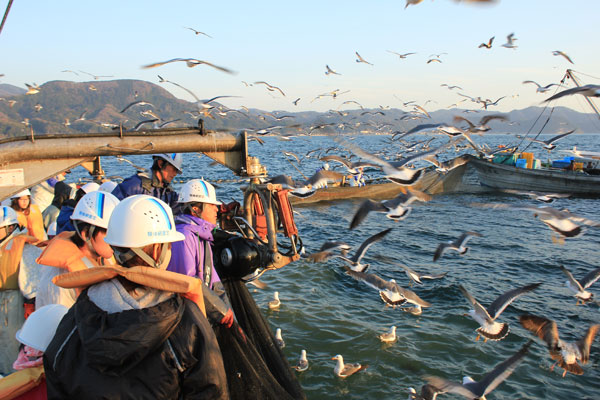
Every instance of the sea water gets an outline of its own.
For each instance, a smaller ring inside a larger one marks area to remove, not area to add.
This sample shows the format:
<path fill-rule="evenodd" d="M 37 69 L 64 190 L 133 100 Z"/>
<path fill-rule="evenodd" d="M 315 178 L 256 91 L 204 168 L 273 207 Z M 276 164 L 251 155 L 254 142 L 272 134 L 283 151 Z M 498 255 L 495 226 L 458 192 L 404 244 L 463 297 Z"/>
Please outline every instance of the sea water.
<path fill-rule="evenodd" d="M 598 304 L 575 306 L 576 300 L 564 285 L 566 278 L 559 268 L 562 264 L 578 278 L 600 265 L 599 229 L 590 227 L 582 237 L 567 240 L 562 244 L 552 242 L 552 232 L 529 211 L 499 210 L 473 207 L 472 203 L 507 203 L 513 205 L 542 205 L 526 197 L 493 193 L 479 193 L 475 190 L 469 193 L 440 195 L 425 203 L 414 202 L 411 215 L 403 221 L 395 222 L 378 213 L 371 213 L 361 225 L 349 232 L 348 226 L 361 200 L 336 202 L 296 208 L 295 221 L 307 252 L 317 251 L 325 240 L 343 240 L 356 250 L 366 238 L 387 228 L 394 228 L 383 240 L 370 247 L 363 261 L 371 264 L 369 271 L 387 280 L 393 278 L 403 287 L 409 288 L 409 280 L 397 264 L 402 263 L 421 273 L 448 273 L 445 278 L 410 288 L 433 305 L 418 316 L 385 306 L 375 290 L 345 275 L 340 259 L 314 264 L 302 259 L 279 270 L 267 272 L 261 279 L 270 286 L 265 291 L 248 286 L 273 329 L 281 328 L 286 345 L 284 352 L 291 364 L 295 364 L 302 349 L 306 349 L 310 368 L 297 376 L 309 399 L 405 399 L 411 386 L 419 391 L 426 375 L 435 375 L 459 383 L 466 374 L 478 380 L 521 348 L 533 335 L 521 327 L 518 319 L 521 314 L 529 313 L 556 320 L 562 340 L 577 341 L 591 324 L 600 323 Z M 553 363 L 543 342 L 537 338 L 523 361 L 509 378 L 487 396 L 492 399 L 600 399 L 600 345 L 597 337 L 582 376 L 568 375 L 562 379 L 562 369 L 548 370 Z M 324 163 L 313 158 L 304 158 L 299 165 L 282 151 L 292 151 L 301 157 L 311 150 L 340 146 L 329 137 L 309 136 L 283 141 L 267 136 L 264 146 L 250 141 L 250 155 L 259 157 L 271 175 L 288 174 L 297 179 L 303 178 L 290 161 L 308 178 Z M 510 325 L 510 334 L 502 341 L 475 341 L 478 324 L 464 315 L 471 307 L 457 287 L 461 284 L 485 307 L 499 295 L 514 288 L 536 282 L 543 283 L 538 289 L 515 300 L 498 319 Z M 173 185 L 178 189 L 185 180 L 202 177 L 217 184 L 217 196 L 225 202 L 242 199 L 240 186 L 243 182 L 222 166 L 210 166 L 211 160 L 202 155 L 184 154 L 184 174 L 177 177 Z M 564 158 L 558 150 L 573 148 L 595 151 L 600 147 L 600 135 L 572 135 L 561 140 L 559 148 L 550 153 L 535 145 L 528 147 L 542 160 Z M 569 198 L 556 200 L 552 205 L 594 220 L 600 220 L 600 199 Z M 484 236 L 471 239 L 468 252 L 463 256 L 450 251 L 434 263 L 432 258 L 438 243 L 457 238 L 463 231 L 476 231 Z M 402 145 L 389 142 L 391 136 L 359 136 L 352 142 L 373 152 L 386 151 L 390 156 L 402 150 Z M 341 354 L 346 362 L 368 364 L 368 368 L 346 379 L 337 378 L 333 371 L 335 354 Z M 128 164 L 103 157 L 103 165 L 108 175 L 128 176 L 136 172 Z M 493 148 L 500 144 L 512 145 L 520 140 L 508 135 L 490 135 L 474 138 L 479 143 L 487 143 Z M 398 341 L 384 345 L 377 337 L 393 325 L 397 326 Z M 267 303 L 278 290 L 282 305 L 278 310 L 268 310 Z M 138 165 L 151 166 L 150 156 L 129 157 Z M 600 297 L 600 282 L 590 288 Z M 425 140 L 427 136 L 415 135 L 409 141 Z M 461 398 L 447 393 L 443 398 Z M 435 143 L 444 143 L 446 138 L 438 138 Z M 327 154 L 342 154 L 341 149 Z"/>

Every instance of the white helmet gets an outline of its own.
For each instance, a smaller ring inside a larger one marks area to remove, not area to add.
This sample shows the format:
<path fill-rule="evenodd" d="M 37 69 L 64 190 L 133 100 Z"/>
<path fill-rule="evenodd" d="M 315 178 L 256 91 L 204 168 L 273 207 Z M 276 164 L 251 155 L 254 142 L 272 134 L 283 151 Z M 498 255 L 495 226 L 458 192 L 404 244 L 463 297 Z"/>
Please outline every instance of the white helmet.
<path fill-rule="evenodd" d="M 31 196 L 31 193 L 29 189 L 25 189 L 11 196 L 11 199 L 18 198 L 25 196 Z"/>
<path fill-rule="evenodd" d="M 201 179 L 192 179 L 184 184 L 179 194 L 178 201 L 180 203 L 196 202 L 203 203 L 207 203 L 216 205 L 220 205 L 223 203 L 216 199 L 216 193 L 213 185 Z"/>
<path fill-rule="evenodd" d="M 104 182 L 100 185 L 98 190 L 110 193 L 116 188 L 117 184 L 117 183 L 114 182 L 109 180 L 109 181 Z"/>
<path fill-rule="evenodd" d="M 157 154 L 153 155 L 153 157 L 157 157 L 167 161 L 168 162 L 175 167 L 176 170 L 180 173 L 182 173 L 182 165 L 183 157 L 181 153 L 159 153 L 161 154 Z"/>
<path fill-rule="evenodd" d="M 101 191 L 92 191 L 92 192 L 84 195 L 77 204 L 70 219 L 85 222 L 98 227 L 106 229 L 113 211 L 119 202 L 118 198 L 111 194 Z"/>
<path fill-rule="evenodd" d="M 115 208 L 109 221 L 107 234 L 104 240 L 108 245 L 126 248 L 141 248 L 147 245 L 157 243 L 166 243 L 184 240 L 184 235 L 176 231 L 171 208 L 166 203 L 159 199 L 148 195 L 136 195 L 125 198 Z"/>
<path fill-rule="evenodd" d="M 99 185 L 95 182 L 88 182 L 79 189 L 81 189 L 87 194 L 99 190 L 100 185 Z"/>
<path fill-rule="evenodd" d="M 60 304 L 49 304 L 38 309 L 31 314 L 25 321 L 21 329 L 16 332 L 16 338 L 19 342 L 38 350 L 44 352 L 54 336 L 59 323 L 67 312 L 68 308 Z"/>
<path fill-rule="evenodd" d="M 10 226 L 11 225 L 15 224 L 19 224 L 17 214 L 15 210 L 10 207 L 6 206 L 2 206 L 0 209 L 0 227 Z"/>

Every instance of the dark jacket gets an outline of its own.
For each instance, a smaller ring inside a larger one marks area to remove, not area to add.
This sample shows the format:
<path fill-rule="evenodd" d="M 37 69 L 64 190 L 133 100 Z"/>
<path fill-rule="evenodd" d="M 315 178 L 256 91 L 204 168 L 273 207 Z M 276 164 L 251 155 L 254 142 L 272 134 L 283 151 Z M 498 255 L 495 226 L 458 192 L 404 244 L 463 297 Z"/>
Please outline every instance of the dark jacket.
<path fill-rule="evenodd" d="M 115 187 L 111 194 L 115 195 L 120 201 L 127 197 L 138 194 L 146 194 L 161 199 L 174 209 L 177 204 L 178 196 L 176 192 L 172 189 L 170 185 L 162 185 L 154 175 L 154 171 L 151 171 L 152 175 L 152 179 L 145 174 L 136 174 L 126 179 Z"/>
<path fill-rule="evenodd" d="M 74 211 L 75 203 L 71 201 L 67 201 L 61 208 L 58 216 L 56 220 L 57 224 L 57 228 L 56 233 L 57 235 L 64 231 L 75 231 L 75 227 L 72 223 L 71 217 Z"/>
<path fill-rule="evenodd" d="M 44 356 L 44 365 L 48 388 L 48 399 L 228 399 L 226 378 L 218 344 L 209 323 L 194 303 L 177 295 L 152 307 L 129 310 L 109 314 L 98 307 L 89 299 L 86 289 L 62 320 Z"/>

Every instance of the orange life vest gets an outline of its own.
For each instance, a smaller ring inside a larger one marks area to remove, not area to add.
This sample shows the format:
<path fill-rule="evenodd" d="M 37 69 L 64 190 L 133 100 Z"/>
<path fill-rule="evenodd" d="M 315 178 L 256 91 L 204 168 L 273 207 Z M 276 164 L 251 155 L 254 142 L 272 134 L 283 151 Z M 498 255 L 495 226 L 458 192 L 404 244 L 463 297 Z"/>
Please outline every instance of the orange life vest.
<path fill-rule="evenodd" d="M 28 231 L 30 235 L 36 238 L 40 241 L 47 239 L 43 221 L 43 217 L 41 212 L 39 208 L 36 204 L 31 204 L 29 208 L 29 214 L 25 215 L 22 211 L 16 211 L 18 217 L 19 223 L 23 226 L 27 227 Z"/>
<path fill-rule="evenodd" d="M 45 377 L 43 366 L 28 368 L 13 373 L 1 379 L 0 380 L 0 399 L 14 399 L 30 391 L 35 388 L 43 382 Z"/>
<path fill-rule="evenodd" d="M 85 257 L 84 253 L 73 243 L 71 239 L 76 233 L 69 231 L 64 231 L 49 241 L 46 248 L 36 260 L 38 264 L 46 265 L 58 268 L 65 269 L 70 272 L 87 269 L 91 266 L 96 266 L 99 264 L 98 260 L 93 260 L 91 265 L 89 259 Z"/>
<path fill-rule="evenodd" d="M 25 243 L 30 243 L 37 242 L 37 238 L 21 233 L 8 240 L 0 246 L 0 290 L 18 290 L 18 275 L 20 263 Z"/>

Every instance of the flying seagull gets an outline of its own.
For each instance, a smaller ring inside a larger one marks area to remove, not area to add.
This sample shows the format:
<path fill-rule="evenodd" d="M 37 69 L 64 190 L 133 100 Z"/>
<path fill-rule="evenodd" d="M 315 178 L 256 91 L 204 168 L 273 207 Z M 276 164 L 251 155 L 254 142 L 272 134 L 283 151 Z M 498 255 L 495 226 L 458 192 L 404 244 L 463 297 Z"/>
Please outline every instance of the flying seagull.
<path fill-rule="evenodd" d="M 395 264 L 403 269 L 410 280 L 411 287 L 413 283 L 420 285 L 423 284 L 422 280 L 425 279 L 429 280 L 440 279 L 446 276 L 447 272 L 439 274 L 420 274 L 403 264 Z"/>
<path fill-rule="evenodd" d="M 333 74 L 337 75 L 341 75 L 341 74 L 337 72 L 332 69 L 327 65 L 326 66 L 326 70 L 325 74 L 328 75 Z"/>
<path fill-rule="evenodd" d="M 590 301 L 592 301 L 594 297 L 593 293 L 587 291 L 586 289 L 588 288 L 600 278 L 600 268 L 597 268 L 591 271 L 587 274 L 580 280 L 575 279 L 571 272 L 564 267 L 565 266 L 560 266 L 561 270 L 567 277 L 566 285 L 574 294 L 577 299 L 577 304 L 581 303 L 582 305 Z"/>
<path fill-rule="evenodd" d="M 495 299 L 487 309 L 482 306 L 462 285 L 459 285 L 459 289 L 473 307 L 467 314 L 480 324 L 480 328 L 475 329 L 478 334 L 475 341 L 479 340 L 480 335 L 484 337 L 484 341 L 491 340 L 498 341 L 506 337 L 510 331 L 508 323 L 500 323 L 495 321 L 510 303 L 511 304 L 516 298 L 533 290 L 540 286 L 542 283 L 536 283 L 513 289 L 506 292 Z"/>
<path fill-rule="evenodd" d="M 569 372 L 578 375 L 583 375 L 583 368 L 577 363 L 578 359 L 583 364 L 587 363 L 589 359 L 591 345 L 598 330 L 600 325 L 591 325 L 583 336 L 578 341 L 573 343 L 560 340 L 556 321 L 533 315 L 520 315 L 520 321 L 523 327 L 533 333 L 547 344 L 550 356 L 555 362 L 550 369 L 552 371 L 556 365 L 564 369 L 563 377 Z"/>
<path fill-rule="evenodd" d="M 392 51 L 387 50 L 388 52 L 396 55 L 399 56 L 400 59 L 406 59 L 409 55 L 418 54 L 413 52 L 405 53 L 403 54 Z"/>
<path fill-rule="evenodd" d="M 466 254 L 469 248 L 465 244 L 473 237 L 482 237 L 482 235 L 476 232 L 469 231 L 462 234 L 458 239 L 444 243 L 439 244 L 433 257 L 434 262 L 438 260 L 445 252 L 449 250 L 453 250 L 457 251 L 461 255 Z"/>
<path fill-rule="evenodd" d="M 544 141 L 539 140 L 531 138 L 526 138 L 529 140 L 536 143 L 542 144 L 544 148 L 548 150 L 548 151 L 553 150 L 557 146 L 553 143 L 575 132 L 575 130 L 574 129 L 564 133 L 560 134 L 549 139 Z"/>
<path fill-rule="evenodd" d="M 354 175 L 359 173 L 358 168 L 372 167 L 378 169 L 382 168 L 377 164 L 361 161 L 356 162 L 352 162 L 342 157 L 335 155 L 328 155 L 318 159 L 321 161 L 333 161 L 341 163 L 346 168 L 349 173 Z"/>
<path fill-rule="evenodd" d="M 527 80 L 522 82 L 524 84 L 531 83 L 537 86 L 536 92 L 539 93 L 544 93 L 548 91 L 549 91 L 552 86 L 561 86 L 560 84 L 552 83 L 545 86 L 542 86 L 536 82 L 531 80 Z"/>
<path fill-rule="evenodd" d="M 518 46 L 514 44 L 514 40 L 515 41 L 518 39 L 514 37 L 514 33 L 510 33 L 512 34 L 507 35 L 507 41 L 506 43 L 502 45 L 502 47 L 516 49 Z"/>
<path fill-rule="evenodd" d="M 506 360 L 499 364 L 490 372 L 483 377 L 479 382 L 475 381 L 468 377 L 464 377 L 462 385 L 448 381 L 442 378 L 431 376 L 426 377 L 427 381 L 436 388 L 439 388 L 440 392 L 447 392 L 459 394 L 469 399 L 477 399 L 482 398 L 493 390 L 508 377 L 509 377 L 528 352 L 531 342 L 530 340 L 516 353 Z"/>
<path fill-rule="evenodd" d="M 147 102 L 140 100 L 139 101 L 135 101 L 131 103 L 130 103 L 121 110 L 120 113 L 123 113 L 131 107 L 133 106 L 140 105 L 138 106 L 148 105 L 154 107 L 154 105 L 148 102 Z"/>
<path fill-rule="evenodd" d="M 266 86 L 268 91 L 273 91 L 277 90 L 278 91 L 285 97 L 285 93 L 278 87 L 271 85 L 268 83 L 264 81 L 256 81 L 258 82 L 254 82 L 254 84 L 262 84 Z"/>
<path fill-rule="evenodd" d="M 351 247 L 344 242 L 340 241 L 325 241 L 318 252 L 312 253 L 305 256 L 309 259 L 314 262 L 320 262 L 330 258 L 334 252 L 339 251 L 341 255 L 346 256 Z"/>
<path fill-rule="evenodd" d="M 558 51 L 552 51 L 552 54 L 555 56 L 561 56 L 565 58 L 566 60 L 572 64 L 574 64 L 570 57 L 565 53 L 557 50 Z"/>
<path fill-rule="evenodd" d="M 231 74 L 235 74 L 236 72 L 227 68 L 216 65 L 206 61 L 190 58 L 176 58 L 162 62 L 159 62 L 142 66 L 143 69 L 155 68 L 169 63 L 176 62 L 185 62 L 188 67 L 192 68 L 199 65 L 206 65 L 226 73 Z"/>
<path fill-rule="evenodd" d="M 573 88 L 565 90 L 554 95 L 543 101 L 547 102 L 569 95 L 576 94 L 580 94 L 587 97 L 600 97 L 600 85 L 589 84 L 582 86 Z"/>
<path fill-rule="evenodd" d="M 482 43 L 477 47 L 480 48 L 485 48 L 490 49 L 492 46 L 493 41 L 495 38 L 495 36 L 492 36 L 487 43 Z"/>
<path fill-rule="evenodd" d="M 350 259 L 342 255 L 335 255 L 336 258 L 340 258 L 348 264 L 349 264 L 352 271 L 365 272 L 368 268 L 370 264 L 362 264 L 361 261 L 366 253 L 369 247 L 378 241 L 384 238 L 393 228 L 388 228 L 366 239 Z"/>
<path fill-rule="evenodd" d="M 417 200 L 425 202 L 430 200 L 431 196 L 423 192 L 412 190 L 405 194 L 401 193 L 393 199 L 381 201 L 382 202 L 367 199 L 359 206 L 350 224 L 349 229 L 353 229 L 361 223 L 371 211 L 386 213 L 387 217 L 395 221 L 400 221 L 407 217 L 410 213 L 412 209 L 409 205 Z"/>
<path fill-rule="evenodd" d="M 210 38 L 212 38 L 213 37 L 205 33 L 194 29 L 189 27 L 184 27 L 184 28 L 192 31 L 197 35 L 202 35 L 206 36 Z"/>
<path fill-rule="evenodd" d="M 355 61 L 358 63 L 365 63 L 370 65 L 374 65 L 373 64 L 367 61 L 357 52 L 355 52 L 356 56 L 358 57 Z"/>

